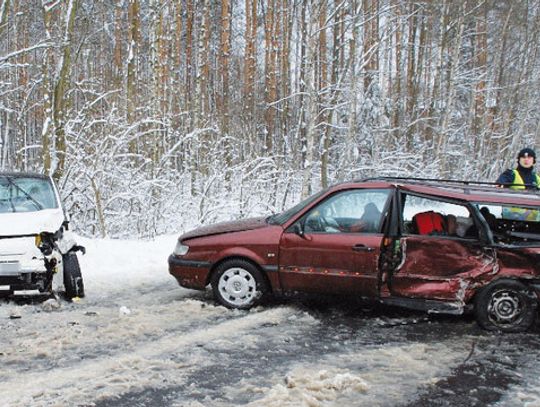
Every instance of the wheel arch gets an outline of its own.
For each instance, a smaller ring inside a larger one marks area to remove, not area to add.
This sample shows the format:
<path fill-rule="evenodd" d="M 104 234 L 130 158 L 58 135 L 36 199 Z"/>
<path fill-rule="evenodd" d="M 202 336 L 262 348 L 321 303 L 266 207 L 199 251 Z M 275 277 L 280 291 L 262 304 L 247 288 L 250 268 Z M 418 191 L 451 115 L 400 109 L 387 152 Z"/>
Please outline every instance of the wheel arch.
<path fill-rule="evenodd" d="M 504 275 L 499 277 L 488 282 L 481 287 L 477 289 L 467 302 L 469 304 L 473 304 L 481 291 L 486 289 L 490 287 L 495 283 L 500 284 L 507 282 L 518 282 L 524 285 L 534 293 L 535 297 L 540 309 L 540 280 L 533 280 L 526 278 L 522 278 L 515 276 L 508 276 Z"/>

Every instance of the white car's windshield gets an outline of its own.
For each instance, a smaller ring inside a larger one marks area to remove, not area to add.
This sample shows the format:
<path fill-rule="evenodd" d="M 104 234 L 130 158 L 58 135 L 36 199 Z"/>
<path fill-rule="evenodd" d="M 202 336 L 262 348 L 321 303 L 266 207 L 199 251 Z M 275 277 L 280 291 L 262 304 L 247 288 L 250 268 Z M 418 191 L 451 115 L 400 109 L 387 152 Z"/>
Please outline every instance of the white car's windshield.
<path fill-rule="evenodd" d="M 45 209 L 57 208 L 58 206 L 53 188 L 50 181 L 46 178 L 17 176 L 0 175 L 0 213 L 25 212 L 39 211 Z"/>

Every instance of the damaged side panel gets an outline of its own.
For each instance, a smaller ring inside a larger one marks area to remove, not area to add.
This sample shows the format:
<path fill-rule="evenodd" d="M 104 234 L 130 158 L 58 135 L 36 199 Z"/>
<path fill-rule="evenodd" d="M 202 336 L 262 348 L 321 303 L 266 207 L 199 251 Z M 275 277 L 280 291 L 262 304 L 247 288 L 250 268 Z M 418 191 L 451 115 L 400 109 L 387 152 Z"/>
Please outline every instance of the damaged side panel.
<path fill-rule="evenodd" d="M 386 295 L 393 296 L 457 302 L 463 305 L 471 298 L 478 282 L 484 280 L 491 280 L 493 274 L 498 273 L 498 265 L 495 250 L 487 248 L 482 248 L 477 242 L 439 237 L 410 236 L 401 239 L 400 246 L 401 263 L 391 274 Z"/>
<path fill-rule="evenodd" d="M 502 247 L 498 249 L 498 258 L 502 274 L 509 277 L 515 276 L 524 279 L 536 279 L 540 277 L 540 273 L 537 265 L 540 264 L 540 247 L 522 248 L 524 247 L 508 248 Z"/>

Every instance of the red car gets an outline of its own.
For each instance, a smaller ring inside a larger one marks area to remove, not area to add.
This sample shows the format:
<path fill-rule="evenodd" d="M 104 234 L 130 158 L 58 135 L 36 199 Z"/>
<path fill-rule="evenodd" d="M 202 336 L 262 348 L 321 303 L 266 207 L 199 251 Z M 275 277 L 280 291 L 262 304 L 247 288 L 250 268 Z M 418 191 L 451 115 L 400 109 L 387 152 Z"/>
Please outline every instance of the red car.
<path fill-rule="evenodd" d="M 226 307 L 247 309 L 257 304 L 264 294 L 291 291 L 321 293 L 346 294 L 427 312 L 459 314 L 472 310 L 481 326 L 487 329 L 514 332 L 527 330 L 535 321 L 540 290 L 540 197 L 536 192 L 508 190 L 478 183 L 419 179 L 381 178 L 339 184 L 323 190 L 288 210 L 265 218 L 256 218 L 205 226 L 180 236 L 176 247 L 169 259 L 169 271 L 183 287 L 202 290 L 210 284 L 216 299 Z"/>

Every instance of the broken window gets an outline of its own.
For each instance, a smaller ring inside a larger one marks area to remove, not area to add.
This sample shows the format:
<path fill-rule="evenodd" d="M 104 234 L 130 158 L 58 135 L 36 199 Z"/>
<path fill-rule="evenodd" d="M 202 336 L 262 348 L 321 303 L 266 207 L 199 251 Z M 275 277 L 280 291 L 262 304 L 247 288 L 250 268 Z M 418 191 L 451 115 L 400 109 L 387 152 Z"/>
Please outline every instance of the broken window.
<path fill-rule="evenodd" d="M 486 221 L 492 233 L 495 242 L 503 244 L 520 244 L 531 245 L 540 244 L 540 213 L 539 208 L 513 205 L 489 204 L 480 203 L 475 204 Z"/>
<path fill-rule="evenodd" d="M 436 235 L 460 238 L 478 238 L 478 233 L 473 218 L 468 208 L 464 205 L 448 202 L 426 197 L 407 194 L 402 194 L 402 207 L 403 230 L 404 234 L 421 235 Z"/>

